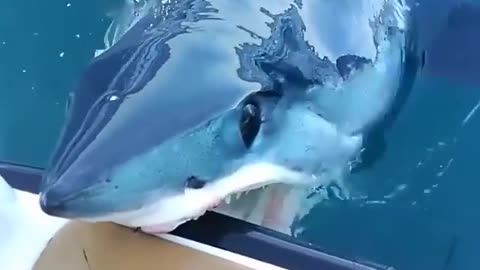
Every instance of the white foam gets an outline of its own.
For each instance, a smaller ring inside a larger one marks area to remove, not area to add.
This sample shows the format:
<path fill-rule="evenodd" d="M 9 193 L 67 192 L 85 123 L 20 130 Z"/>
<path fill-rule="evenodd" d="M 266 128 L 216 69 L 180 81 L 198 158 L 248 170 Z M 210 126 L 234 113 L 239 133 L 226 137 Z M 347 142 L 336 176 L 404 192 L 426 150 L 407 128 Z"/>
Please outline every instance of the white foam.
<path fill-rule="evenodd" d="M 477 111 L 480 107 L 480 99 L 477 103 L 469 112 L 465 117 L 462 122 L 462 126 L 465 126 L 471 119 L 476 113 Z"/>

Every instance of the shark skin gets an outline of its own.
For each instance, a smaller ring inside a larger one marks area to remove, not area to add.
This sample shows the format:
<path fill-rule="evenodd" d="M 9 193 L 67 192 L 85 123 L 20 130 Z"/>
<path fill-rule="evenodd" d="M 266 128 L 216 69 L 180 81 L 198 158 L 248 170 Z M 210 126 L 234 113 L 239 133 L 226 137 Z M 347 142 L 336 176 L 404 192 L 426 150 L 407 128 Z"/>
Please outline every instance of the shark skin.
<path fill-rule="evenodd" d="M 342 180 L 352 167 L 352 162 L 362 155 L 364 142 L 379 124 L 385 122 L 398 97 L 404 95 L 401 82 L 406 72 L 408 49 L 408 7 L 399 0 L 279 1 L 225 1 L 185 0 L 181 1 L 150 1 L 128 26 L 122 26 L 123 32 L 92 60 L 76 88 L 72 92 L 68 103 L 66 123 L 41 187 L 40 206 L 49 215 L 92 222 L 110 221 L 154 234 L 168 232 L 212 209 L 281 231 L 289 233 L 294 220 L 306 214 L 316 201 L 308 199 L 316 187 L 334 183 L 342 187 Z"/>

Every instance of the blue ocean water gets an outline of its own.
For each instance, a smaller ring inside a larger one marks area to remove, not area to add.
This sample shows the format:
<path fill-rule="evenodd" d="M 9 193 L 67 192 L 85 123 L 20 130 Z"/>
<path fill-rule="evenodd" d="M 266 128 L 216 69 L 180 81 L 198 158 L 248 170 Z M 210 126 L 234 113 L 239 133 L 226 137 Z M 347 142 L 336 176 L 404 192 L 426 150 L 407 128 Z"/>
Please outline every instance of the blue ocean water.
<path fill-rule="evenodd" d="M 463 121 L 480 100 L 479 87 L 463 86 L 445 80 L 423 77 L 417 84 L 405 111 L 388 135 L 388 148 L 383 159 L 367 172 L 351 177 L 351 181 L 360 183 L 368 198 L 350 201 L 330 201 L 316 207 L 315 212 L 306 218 L 307 230 L 302 236 L 312 242 L 318 243 L 327 249 L 350 257 L 368 259 L 394 266 L 398 269 L 477 269 L 475 252 L 479 249 L 480 234 L 478 230 L 480 215 L 475 209 L 479 199 L 476 195 L 478 174 L 477 167 L 480 147 L 478 140 L 480 133 L 480 117 L 475 115 L 463 126 Z"/>
<path fill-rule="evenodd" d="M 0 154 L 2 158 L 41 166 L 45 165 L 56 141 L 59 130 L 64 119 L 65 103 L 68 92 L 75 83 L 84 67 L 92 59 L 95 49 L 103 47 L 103 37 L 109 22 L 105 17 L 105 5 L 100 1 L 57 1 L 47 3 L 29 0 L 4 2 L 0 10 L 0 100 L 1 111 L 0 142 Z"/>
<path fill-rule="evenodd" d="M 475 252 L 480 249 L 480 215 L 476 208 L 479 203 L 477 178 L 480 126 L 480 116 L 475 109 L 480 101 L 480 6 L 472 3 L 460 5 L 458 1 L 420 1 L 420 13 L 425 19 L 419 24 L 422 43 L 425 50 L 425 66 L 415 84 L 412 93 L 397 120 L 386 135 L 387 148 L 383 156 L 372 168 L 353 175 L 349 180 L 358 190 L 359 198 L 349 201 L 330 200 L 316 207 L 303 222 L 306 229 L 299 237 L 340 255 L 378 262 L 401 270 L 432 269 L 477 269 Z M 121 1 L 99 1 L 87 0 L 44 2 L 30 0 L 5 2 L 0 10 L 0 159 L 40 166 L 46 165 L 64 119 L 65 103 L 67 94 L 96 50 L 103 47 L 103 37 L 108 24 L 105 14 L 108 7 Z"/>

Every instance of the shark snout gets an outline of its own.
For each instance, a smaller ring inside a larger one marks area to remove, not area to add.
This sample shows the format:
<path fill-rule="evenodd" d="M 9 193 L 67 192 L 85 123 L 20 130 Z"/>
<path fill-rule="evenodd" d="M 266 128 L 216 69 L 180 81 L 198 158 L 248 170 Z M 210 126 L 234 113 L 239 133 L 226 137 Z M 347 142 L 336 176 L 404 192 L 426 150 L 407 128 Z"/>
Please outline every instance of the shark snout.
<path fill-rule="evenodd" d="M 45 183 L 39 195 L 39 201 L 42 211 L 50 215 L 65 218 L 81 218 L 102 215 L 108 213 L 112 210 L 109 204 L 102 198 L 97 195 L 106 189 L 101 181 L 90 181 L 87 179 L 96 179 L 85 173 L 81 174 L 77 172 L 74 173 L 68 172 L 60 175 L 52 174 L 46 176 Z"/>
<path fill-rule="evenodd" d="M 71 190 L 63 185 L 59 184 L 50 187 L 44 190 L 40 194 L 40 206 L 43 212 L 49 215 L 67 218 L 71 217 L 71 214 L 68 213 L 70 208 L 69 203 L 78 196 L 72 196 Z"/>

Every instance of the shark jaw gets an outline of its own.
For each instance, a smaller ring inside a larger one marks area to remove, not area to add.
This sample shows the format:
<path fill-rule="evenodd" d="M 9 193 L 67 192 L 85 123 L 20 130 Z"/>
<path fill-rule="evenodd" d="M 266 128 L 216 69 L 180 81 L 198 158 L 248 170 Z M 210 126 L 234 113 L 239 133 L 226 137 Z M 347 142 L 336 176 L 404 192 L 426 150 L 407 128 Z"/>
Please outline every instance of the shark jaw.
<path fill-rule="evenodd" d="M 154 234 L 168 233 L 180 225 L 190 220 L 196 219 L 223 202 L 228 204 L 233 196 L 239 197 L 242 193 L 261 188 L 271 184 L 280 183 L 296 185 L 308 185 L 316 182 L 318 177 L 288 169 L 282 166 L 266 162 L 259 162 L 245 165 L 226 177 L 213 181 L 202 188 L 198 189 L 186 188 L 184 193 L 160 199 L 139 209 L 124 212 L 120 212 L 100 217 L 81 219 L 87 222 L 98 222 L 109 221 L 129 227 L 138 228 L 147 233 Z"/>

